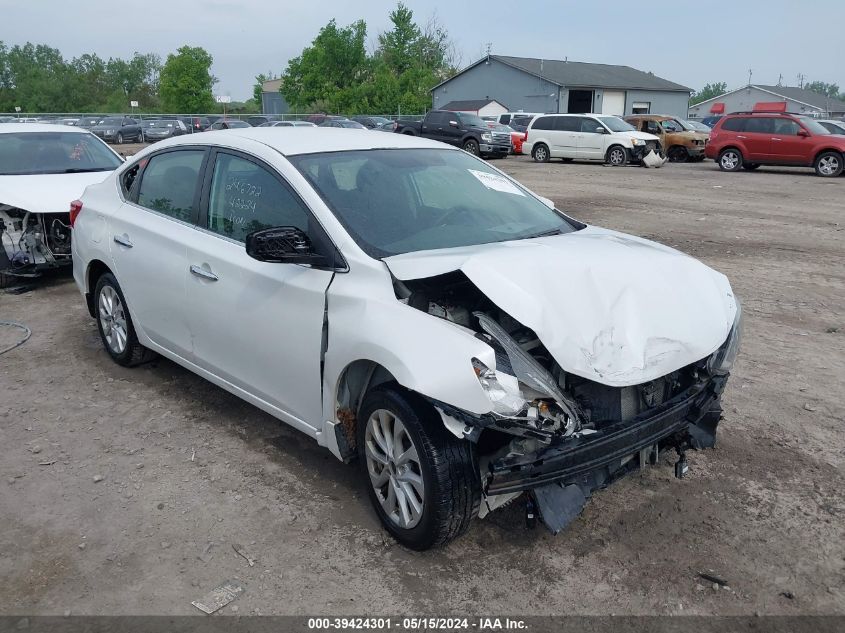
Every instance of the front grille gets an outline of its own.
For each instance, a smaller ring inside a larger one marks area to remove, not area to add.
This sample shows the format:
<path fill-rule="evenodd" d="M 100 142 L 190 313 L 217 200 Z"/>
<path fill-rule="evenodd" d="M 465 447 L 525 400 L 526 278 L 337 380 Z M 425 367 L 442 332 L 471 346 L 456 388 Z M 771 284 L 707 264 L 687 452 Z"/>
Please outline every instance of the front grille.
<path fill-rule="evenodd" d="M 645 153 L 652 151 L 659 152 L 659 145 L 658 141 L 652 140 L 647 140 L 645 146 Z"/>
<path fill-rule="evenodd" d="M 499 144 L 509 144 L 511 141 L 511 137 L 509 133 L 504 133 L 494 132 L 492 136 L 493 138 L 493 142 Z"/>

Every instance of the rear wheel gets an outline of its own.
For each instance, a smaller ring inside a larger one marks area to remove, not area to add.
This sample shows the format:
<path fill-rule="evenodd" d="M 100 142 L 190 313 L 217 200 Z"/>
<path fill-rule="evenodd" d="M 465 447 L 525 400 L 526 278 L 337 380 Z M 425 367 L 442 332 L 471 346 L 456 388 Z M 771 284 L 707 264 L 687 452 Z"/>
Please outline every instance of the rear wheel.
<path fill-rule="evenodd" d="M 95 290 L 95 314 L 101 339 L 106 350 L 115 362 L 124 366 L 133 366 L 151 360 L 155 353 L 139 344 L 123 293 L 115 277 L 110 273 L 105 273 L 98 279 Z"/>
<path fill-rule="evenodd" d="M 614 145 L 609 148 L 606 157 L 606 162 L 613 166 L 624 166 L 627 162 L 627 151 L 622 146 Z"/>
<path fill-rule="evenodd" d="M 466 531 L 471 521 L 478 513 L 480 498 L 480 481 L 472 443 L 458 438 L 448 432 L 434 409 L 420 397 L 394 386 L 375 389 L 366 396 L 361 408 L 357 432 L 359 462 L 371 502 L 384 526 L 401 544 L 412 549 L 421 550 L 446 544 Z"/>
<path fill-rule="evenodd" d="M 718 163 L 721 170 L 729 172 L 735 172 L 742 168 L 744 162 L 741 152 L 734 148 L 729 148 L 724 150 L 719 154 Z"/>
<path fill-rule="evenodd" d="M 814 166 L 817 175 L 823 177 L 836 177 L 843 173 L 843 158 L 845 154 L 833 151 L 829 151 L 823 153 L 817 157 Z"/>
<path fill-rule="evenodd" d="M 670 162 L 687 162 L 689 159 L 689 154 L 687 150 L 682 146 L 674 146 L 669 149 L 667 153 L 667 157 Z"/>
<path fill-rule="evenodd" d="M 541 143 L 535 146 L 532 151 L 532 157 L 535 162 L 549 162 L 550 158 L 549 148 L 544 144 Z"/>
<path fill-rule="evenodd" d="M 473 139 L 469 139 L 465 141 L 462 147 L 463 150 L 473 155 L 478 156 L 480 152 L 479 146 L 477 142 Z"/>

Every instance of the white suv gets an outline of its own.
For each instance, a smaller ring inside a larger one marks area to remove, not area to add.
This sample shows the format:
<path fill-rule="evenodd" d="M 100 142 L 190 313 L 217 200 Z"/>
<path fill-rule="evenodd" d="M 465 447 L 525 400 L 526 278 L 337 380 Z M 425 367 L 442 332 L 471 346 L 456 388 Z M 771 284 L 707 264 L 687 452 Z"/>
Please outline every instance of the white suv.
<path fill-rule="evenodd" d="M 98 326 L 106 352 L 116 363 L 131 367 L 159 353 L 295 427 L 345 461 L 355 460 L 377 516 L 396 539 L 415 550 L 442 544 L 464 532 L 471 520 L 526 492 L 553 533 L 575 518 L 592 492 L 673 447 L 680 452 L 714 445 L 722 392 L 739 343 L 739 306 L 724 275 L 669 247 L 579 223 L 477 157 L 447 145 L 417 137 L 345 129 L 276 127 L 234 129 L 166 140 L 144 150 L 72 205 L 74 277 Z"/>
<path fill-rule="evenodd" d="M 559 158 L 569 162 L 574 159 L 600 161 L 616 166 L 623 165 L 629 162 L 640 162 L 650 151 L 661 152 L 658 136 L 638 131 L 619 117 L 599 114 L 550 114 L 537 117 L 529 125 L 523 145 L 523 154 L 529 154 L 538 162 L 547 162 L 552 158 Z"/>

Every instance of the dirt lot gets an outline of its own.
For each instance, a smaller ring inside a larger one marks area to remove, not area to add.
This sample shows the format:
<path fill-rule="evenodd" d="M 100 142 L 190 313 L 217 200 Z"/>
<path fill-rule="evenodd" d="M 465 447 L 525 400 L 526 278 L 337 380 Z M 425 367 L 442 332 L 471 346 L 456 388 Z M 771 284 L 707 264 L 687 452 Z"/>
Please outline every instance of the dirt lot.
<path fill-rule="evenodd" d="M 166 360 L 128 371 L 110 362 L 70 277 L 60 277 L 23 296 L 0 295 L 0 318 L 23 321 L 33 329 L 31 341 L 0 358 L 0 612 L 7 614 L 193 614 L 192 601 L 226 579 L 238 578 L 247 591 L 222 612 L 277 614 L 441 614 L 452 613 L 549 614 L 826 614 L 845 613 L 845 180 L 822 180 L 806 170 L 762 169 L 754 173 L 722 174 L 712 164 L 670 165 L 660 170 L 553 163 L 542 165 L 512 158 L 495 163 L 582 220 L 654 239 L 683 250 L 727 274 L 744 303 L 747 317 L 743 353 L 724 397 L 725 415 L 716 450 L 690 454 L 690 476 L 674 480 L 670 460 L 597 493 L 580 518 L 560 536 L 525 529 L 518 502 L 474 525 L 465 537 L 444 550 L 414 554 L 394 544 L 380 528 L 353 467 L 342 465 L 304 436 Z M 696 575 L 707 570 L 729 581 L 730 589 L 718 589 Z M 258 561 L 253 567 L 233 550 L 235 544 Z M 3 331 L 0 348 L 16 334 Z"/>

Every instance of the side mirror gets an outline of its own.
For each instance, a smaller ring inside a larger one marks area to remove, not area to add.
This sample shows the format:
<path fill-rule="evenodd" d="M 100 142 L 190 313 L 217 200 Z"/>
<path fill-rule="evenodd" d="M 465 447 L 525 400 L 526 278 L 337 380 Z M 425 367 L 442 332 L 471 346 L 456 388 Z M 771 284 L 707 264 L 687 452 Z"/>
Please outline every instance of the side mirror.
<path fill-rule="evenodd" d="M 246 236 L 245 246 L 247 254 L 256 260 L 273 263 L 285 263 L 323 265 L 327 263 L 326 258 L 315 251 L 307 234 L 299 228 L 291 226 L 269 228 L 253 232 Z"/>
<path fill-rule="evenodd" d="M 604 134 L 606 133 L 606 129 L 604 127 L 600 126 L 598 126 L 595 130 L 596 133 L 600 134 Z"/>
<path fill-rule="evenodd" d="M 458 122 L 454 120 L 450 120 L 449 123 L 450 126 L 458 128 Z"/>
<path fill-rule="evenodd" d="M 808 131 L 802 128 L 798 131 L 797 135 L 800 137 L 809 137 L 810 135 Z"/>

